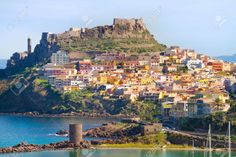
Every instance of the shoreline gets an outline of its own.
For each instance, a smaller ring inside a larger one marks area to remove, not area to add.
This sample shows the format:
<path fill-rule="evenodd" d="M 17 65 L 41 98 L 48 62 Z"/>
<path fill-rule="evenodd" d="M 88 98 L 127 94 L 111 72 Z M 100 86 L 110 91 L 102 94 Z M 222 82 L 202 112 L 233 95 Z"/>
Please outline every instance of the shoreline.
<path fill-rule="evenodd" d="M 68 141 L 64 141 L 60 142 L 47 144 L 42 145 L 32 144 L 25 143 L 23 142 L 14 146 L 13 146 L 8 147 L 0 148 L 0 154 L 21 153 L 32 152 L 52 151 L 61 150 L 66 150 L 83 149 L 91 149 L 91 145 L 90 142 L 86 141 L 83 141 L 78 144 L 71 143 Z"/>
<path fill-rule="evenodd" d="M 111 118 L 115 119 L 130 118 L 134 118 L 130 116 L 120 115 L 108 115 L 96 114 L 80 113 L 70 113 L 54 114 L 38 114 L 38 113 L 36 114 L 31 112 L 21 113 L 16 113 L 12 112 L 14 113 L 0 113 L 0 115 L 18 116 L 32 117 L 47 118 L 74 118 L 78 117 L 87 118 Z"/>

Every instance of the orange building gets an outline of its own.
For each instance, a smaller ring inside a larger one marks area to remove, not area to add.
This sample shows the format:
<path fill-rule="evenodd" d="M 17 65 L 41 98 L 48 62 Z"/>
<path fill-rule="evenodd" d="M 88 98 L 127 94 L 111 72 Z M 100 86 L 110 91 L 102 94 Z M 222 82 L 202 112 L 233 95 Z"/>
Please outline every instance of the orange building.
<path fill-rule="evenodd" d="M 223 71 L 223 63 L 221 62 L 209 62 L 208 65 L 209 66 L 213 67 L 212 68 L 212 70 L 217 71 Z"/>

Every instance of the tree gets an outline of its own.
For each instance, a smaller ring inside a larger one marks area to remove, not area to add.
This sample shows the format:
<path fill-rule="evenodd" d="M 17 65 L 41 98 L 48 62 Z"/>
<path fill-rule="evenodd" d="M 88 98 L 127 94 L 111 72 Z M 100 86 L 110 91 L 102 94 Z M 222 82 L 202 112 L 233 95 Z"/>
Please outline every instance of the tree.
<path fill-rule="evenodd" d="M 218 111 L 221 105 L 221 100 L 218 98 L 216 98 L 215 103 L 217 107 Z"/>

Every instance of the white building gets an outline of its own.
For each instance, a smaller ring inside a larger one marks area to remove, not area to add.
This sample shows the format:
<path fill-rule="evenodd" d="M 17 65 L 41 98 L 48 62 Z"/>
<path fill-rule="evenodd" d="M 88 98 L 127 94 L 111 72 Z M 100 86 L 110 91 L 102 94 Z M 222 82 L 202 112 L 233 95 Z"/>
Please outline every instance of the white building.
<path fill-rule="evenodd" d="M 202 60 L 196 59 L 191 59 L 186 61 L 186 66 L 189 67 L 187 68 L 191 70 L 204 68 L 204 64 Z"/>
<path fill-rule="evenodd" d="M 66 52 L 64 51 L 58 51 L 57 53 L 53 53 L 51 57 L 51 63 L 55 64 L 56 65 L 61 64 L 65 64 L 69 63 L 69 58 Z"/>

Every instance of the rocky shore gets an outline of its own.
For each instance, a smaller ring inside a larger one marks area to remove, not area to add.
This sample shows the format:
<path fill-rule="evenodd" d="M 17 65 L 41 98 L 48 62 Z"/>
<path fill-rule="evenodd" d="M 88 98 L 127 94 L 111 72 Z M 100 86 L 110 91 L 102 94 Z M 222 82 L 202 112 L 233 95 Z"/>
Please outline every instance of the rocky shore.
<path fill-rule="evenodd" d="M 156 140 L 158 139 L 158 143 L 160 144 L 160 141 L 164 141 L 161 143 L 168 144 L 192 146 L 193 141 L 194 139 L 194 145 L 199 148 L 205 148 L 206 146 L 207 141 L 207 137 L 203 137 L 191 135 L 183 134 L 183 133 L 167 131 L 167 132 L 159 137 L 154 134 L 148 135 L 142 135 L 140 131 L 140 125 L 139 125 L 135 123 L 127 123 L 113 122 L 111 123 L 106 123 L 99 127 L 89 129 L 83 132 L 83 136 L 85 137 L 98 138 L 104 138 L 101 140 L 102 139 L 96 140 L 96 139 L 91 141 L 92 146 L 93 145 L 112 144 L 117 144 L 138 143 L 142 143 L 146 144 L 151 143 Z M 226 142 L 216 138 L 216 137 L 212 136 L 212 144 L 218 148 L 222 148 L 226 146 Z M 68 135 L 70 133 L 66 130 L 62 130 L 55 133 L 58 135 L 62 136 L 66 134 Z M 236 146 L 236 143 L 232 142 L 231 141 L 232 150 L 235 150 Z M 160 137 L 163 136 L 163 138 Z"/>
<path fill-rule="evenodd" d="M 86 141 L 81 142 L 79 145 L 74 145 L 76 144 L 71 143 L 68 141 L 64 141 L 62 142 L 54 143 L 43 145 L 37 145 L 33 144 L 21 143 L 15 146 L 11 147 L 4 148 L 0 148 L 0 154 L 11 153 L 29 152 L 40 151 L 50 150 L 54 150 L 77 149 L 91 149 L 91 145 L 90 142 Z"/>
<path fill-rule="evenodd" d="M 114 139 L 118 139 L 126 137 L 128 137 L 140 134 L 140 127 L 134 124 L 128 124 L 112 122 L 110 123 L 106 123 L 99 127 L 89 129 L 83 132 L 83 136 L 85 137 L 96 138 L 103 138 Z M 69 131 L 67 130 L 60 130 L 55 134 L 58 136 L 67 136 L 69 135 Z"/>

